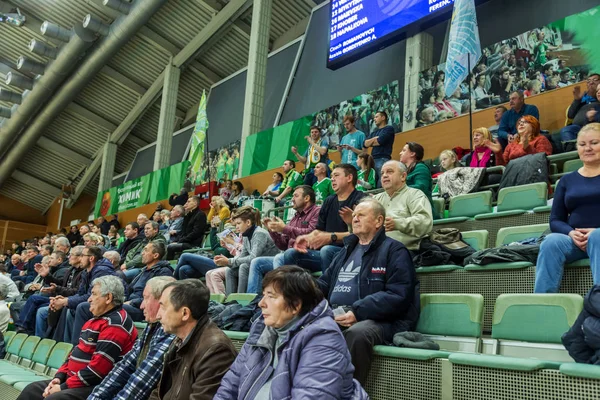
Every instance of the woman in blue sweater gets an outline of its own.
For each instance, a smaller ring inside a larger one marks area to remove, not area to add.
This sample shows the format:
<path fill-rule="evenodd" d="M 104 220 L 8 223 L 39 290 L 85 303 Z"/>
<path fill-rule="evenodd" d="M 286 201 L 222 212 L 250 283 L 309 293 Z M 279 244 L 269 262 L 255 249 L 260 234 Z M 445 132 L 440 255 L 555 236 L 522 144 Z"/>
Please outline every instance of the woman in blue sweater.
<path fill-rule="evenodd" d="M 569 263 L 589 257 L 592 271 L 594 285 L 600 284 L 600 228 L 600 203 L 600 123 L 592 123 L 587 125 L 579 132 L 577 140 L 577 148 L 579 156 L 583 163 L 583 167 L 561 178 L 555 192 L 550 219 L 550 226 L 553 233 L 546 237 L 541 246 L 536 268 L 535 293 L 553 293 L 558 292 L 562 278 L 564 264 Z"/>

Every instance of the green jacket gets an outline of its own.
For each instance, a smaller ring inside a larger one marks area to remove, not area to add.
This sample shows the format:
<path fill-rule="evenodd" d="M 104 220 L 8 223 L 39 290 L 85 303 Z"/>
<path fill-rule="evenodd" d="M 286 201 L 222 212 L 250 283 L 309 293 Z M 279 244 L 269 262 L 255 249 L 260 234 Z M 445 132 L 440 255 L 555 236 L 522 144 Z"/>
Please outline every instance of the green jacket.
<path fill-rule="evenodd" d="M 415 167 L 407 176 L 406 184 L 410 187 L 421 190 L 426 196 L 432 205 L 432 179 L 430 171 L 428 167 L 424 163 L 420 162 L 415 165 Z"/>
<path fill-rule="evenodd" d="M 137 246 L 133 248 L 128 252 L 125 260 L 126 268 L 129 269 L 136 268 L 140 268 L 144 267 L 142 260 L 142 251 L 145 246 L 151 241 L 161 242 L 165 245 L 165 249 L 168 244 L 165 237 L 159 233 L 153 239 L 146 238 L 140 241 Z"/>

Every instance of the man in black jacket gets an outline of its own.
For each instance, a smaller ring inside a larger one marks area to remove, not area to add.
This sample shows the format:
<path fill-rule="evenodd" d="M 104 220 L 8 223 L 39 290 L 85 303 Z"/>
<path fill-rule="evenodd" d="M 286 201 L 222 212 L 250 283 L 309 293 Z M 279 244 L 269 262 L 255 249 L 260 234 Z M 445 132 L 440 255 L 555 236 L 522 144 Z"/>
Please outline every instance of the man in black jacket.
<path fill-rule="evenodd" d="M 337 254 L 331 265 L 317 282 L 321 290 L 328 300 L 334 310 L 335 320 L 341 327 L 350 351 L 355 369 L 354 377 L 364 385 L 366 381 L 372 360 L 372 346 L 392 342 L 393 336 L 397 332 L 414 330 L 419 317 L 420 299 L 419 288 L 416 274 L 409 251 L 403 244 L 385 235 L 385 209 L 378 201 L 366 197 L 355 207 L 352 223 L 353 233 L 344 240 L 345 247 Z"/>
<path fill-rule="evenodd" d="M 175 253 L 192 248 L 201 246 L 203 237 L 207 226 L 207 218 L 205 213 L 198 208 L 200 200 L 197 196 L 192 196 L 187 201 L 184 206 L 186 214 L 183 221 L 181 233 L 178 241 L 168 245 L 167 252 L 167 260 L 171 260 L 174 259 Z"/>
<path fill-rule="evenodd" d="M 588 123 L 587 113 L 591 110 L 598 104 L 597 91 L 598 84 L 600 83 L 600 74 L 596 73 L 593 73 L 588 76 L 586 89 L 586 93 L 582 93 L 579 85 L 573 86 L 573 95 L 574 99 L 567 112 L 567 117 L 572 120 L 572 124 L 568 125 L 561 129 L 560 135 L 562 140 L 565 141 L 575 140 L 580 129 Z"/>
<path fill-rule="evenodd" d="M 169 204 L 173 207 L 177 205 L 179 205 L 184 206 L 189 198 L 188 192 L 183 188 L 182 188 L 179 194 L 173 193 L 169 198 Z"/>
<path fill-rule="evenodd" d="M 131 222 L 126 225 L 124 232 L 126 239 L 119 247 L 117 250 L 119 252 L 122 261 L 125 261 L 129 252 L 136 249 L 144 238 L 139 235 L 139 226 L 137 222 Z"/>

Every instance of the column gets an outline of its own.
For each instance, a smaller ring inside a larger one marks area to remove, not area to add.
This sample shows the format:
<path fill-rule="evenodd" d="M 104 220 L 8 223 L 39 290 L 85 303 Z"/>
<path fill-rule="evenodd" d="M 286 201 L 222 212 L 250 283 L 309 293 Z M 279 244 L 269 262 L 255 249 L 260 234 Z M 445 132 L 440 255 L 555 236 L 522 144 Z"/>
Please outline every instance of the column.
<path fill-rule="evenodd" d="M 404 112 L 403 131 L 414 129 L 417 123 L 417 117 L 416 112 L 418 103 L 419 91 L 419 72 L 431 67 L 433 55 L 433 37 L 427 33 L 420 33 L 407 39 L 406 47 L 405 70 L 404 95 Z"/>
<path fill-rule="evenodd" d="M 249 51 L 247 75 L 244 108 L 242 133 L 240 151 L 240 159 L 238 175 L 241 175 L 246 139 L 250 135 L 256 133 L 261 130 L 262 124 L 266 81 L 267 63 L 269 48 L 269 35 L 271 19 L 272 0 L 254 0 Z"/>
<path fill-rule="evenodd" d="M 101 192 L 110 189 L 112 186 L 117 149 L 117 144 L 115 143 L 108 142 L 104 145 L 102 157 L 102 162 L 100 171 L 99 184 L 98 191 Z"/>
<path fill-rule="evenodd" d="M 176 111 L 178 92 L 180 73 L 180 69 L 174 66 L 172 57 L 165 69 L 164 78 L 164 82 L 161 100 L 161 107 L 156 146 L 153 170 L 158 170 L 169 166 L 172 146 L 172 137 L 175 125 L 176 117 Z"/>

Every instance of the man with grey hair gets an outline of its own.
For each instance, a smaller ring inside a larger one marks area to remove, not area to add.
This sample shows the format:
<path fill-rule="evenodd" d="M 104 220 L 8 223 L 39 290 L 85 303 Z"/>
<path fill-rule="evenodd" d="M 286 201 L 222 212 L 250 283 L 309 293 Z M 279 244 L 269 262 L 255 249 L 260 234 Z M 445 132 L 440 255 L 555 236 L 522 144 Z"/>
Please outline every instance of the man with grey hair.
<path fill-rule="evenodd" d="M 10 311 L 7 304 L 6 300 L 8 296 L 9 290 L 8 286 L 4 283 L 0 283 L 0 333 L 4 334 L 7 330 L 10 317 Z"/>
<path fill-rule="evenodd" d="M 337 255 L 331 265 L 317 281 L 322 292 L 335 310 L 335 320 L 341 327 L 350 351 L 355 369 L 354 377 L 364 386 L 370 368 L 373 352 L 373 346 L 392 342 L 393 335 L 398 332 L 414 330 L 419 316 L 420 295 L 415 271 L 410 253 L 402 243 L 386 236 L 386 210 L 376 199 L 365 198 L 354 208 L 352 220 L 352 234 L 344 239 L 344 247 Z"/>
<path fill-rule="evenodd" d="M 407 168 L 401 161 L 392 160 L 384 163 L 380 172 L 381 182 L 384 192 L 375 195 L 374 198 L 382 204 L 385 209 L 387 216 L 384 223 L 385 232 L 389 237 L 402 243 L 413 253 L 418 253 L 421 240 L 431 232 L 433 225 L 433 218 L 431 205 L 427 197 L 421 190 L 406 186 Z"/>
<path fill-rule="evenodd" d="M 167 243 L 177 242 L 179 238 L 181 231 L 183 222 L 184 208 L 180 205 L 176 205 L 171 211 L 170 217 L 167 225 L 168 227 L 165 236 Z"/>
<path fill-rule="evenodd" d="M 51 398 L 80 399 L 86 399 L 93 390 L 113 368 L 115 363 L 131 350 L 137 338 L 137 331 L 132 320 L 127 313 L 121 306 L 124 300 L 124 288 L 121 279 L 115 276 L 106 275 L 95 279 L 91 282 L 92 290 L 88 300 L 93 317 L 82 326 L 78 343 L 52 380 L 43 380 L 29 384 L 21 393 L 18 399 L 28 400 L 37 399 L 43 399 L 60 392 L 60 396 L 51 396 Z"/>
<path fill-rule="evenodd" d="M 120 255 L 117 251 L 112 250 L 104 253 L 103 256 L 111 262 L 115 269 L 118 269 L 120 265 L 121 256 Z"/>
<path fill-rule="evenodd" d="M 141 337 L 134 346 L 93 391 L 87 400 L 106 400 L 110 399 L 121 400 L 136 398 L 144 399 L 149 397 L 152 391 L 157 385 L 162 373 L 164 356 L 176 336 L 165 333 L 157 318 L 160 298 L 165 286 L 176 280 L 170 276 L 157 276 L 148 280 L 143 291 L 143 300 L 140 307 L 148 324 Z"/>
<path fill-rule="evenodd" d="M 54 250 L 60 251 L 67 255 L 69 254 L 71 246 L 70 245 L 69 240 L 65 237 L 58 237 L 55 242 L 54 245 Z"/>

